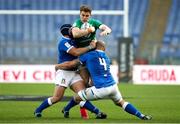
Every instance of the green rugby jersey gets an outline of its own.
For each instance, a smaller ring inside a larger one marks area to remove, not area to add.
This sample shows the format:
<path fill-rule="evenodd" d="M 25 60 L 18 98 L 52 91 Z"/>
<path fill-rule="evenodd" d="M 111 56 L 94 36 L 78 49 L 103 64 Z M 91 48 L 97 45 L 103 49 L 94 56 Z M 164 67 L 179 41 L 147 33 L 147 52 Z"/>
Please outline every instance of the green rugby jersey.
<path fill-rule="evenodd" d="M 102 23 L 98 20 L 94 19 L 89 19 L 87 23 L 84 23 L 79 19 L 75 21 L 73 25 L 73 27 L 78 27 L 80 29 L 86 29 L 92 26 L 95 28 L 95 32 L 92 33 L 82 37 L 78 38 L 75 39 L 77 46 L 78 47 L 84 47 L 89 45 L 92 40 L 97 39 L 95 38 L 96 34 L 96 31 Z"/>

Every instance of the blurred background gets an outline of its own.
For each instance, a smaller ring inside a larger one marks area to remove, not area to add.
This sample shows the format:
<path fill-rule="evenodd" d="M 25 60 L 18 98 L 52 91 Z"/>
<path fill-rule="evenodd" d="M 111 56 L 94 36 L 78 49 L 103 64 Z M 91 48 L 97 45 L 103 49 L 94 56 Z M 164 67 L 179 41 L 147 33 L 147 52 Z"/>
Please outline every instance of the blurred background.
<path fill-rule="evenodd" d="M 129 0 L 129 33 L 129 37 L 132 38 L 133 48 L 134 63 L 139 64 L 162 64 L 173 65 L 180 64 L 180 0 Z M 78 15 L 22 15 L 0 14 L 0 64 L 55 64 L 57 61 L 57 42 L 60 37 L 59 30 L 60 25 L 67 23 L 72 23 L 80 16 Z M 123 10 L 123 0 L 53 0 L 0 0 L 0 10 L 79 10 L 79 8 L 82 4 L 86 4 L 92 7 L 93 10 Z M 107 53 L 114 63 L 118 62 L 119 53 L 118 50 L 118 42 L 120 42 L 119 38 L 123 38 L 123 17 L 119 15 L 92 15 L 92 18 L 95 18 L 112 28 L 112 32 L 109 36 L 102 38 L 97 35 L 97 38 L 104 39 L 107 45 Z"/>

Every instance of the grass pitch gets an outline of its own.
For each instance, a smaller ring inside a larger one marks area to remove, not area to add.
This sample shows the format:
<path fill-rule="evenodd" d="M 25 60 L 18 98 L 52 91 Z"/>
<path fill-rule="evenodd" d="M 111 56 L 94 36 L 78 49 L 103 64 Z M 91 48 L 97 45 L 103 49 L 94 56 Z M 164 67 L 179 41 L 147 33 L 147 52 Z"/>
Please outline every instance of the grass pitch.
<path fill-rule="evenodd" d="M 67 103 L 67 101 L 58 103 L 43 111 L 43 118 L 35 118 L 33 114 L 35 109 L 42 101 L 0 101 L 0 123 L 14 123 L 12 122 L 21 123 L 180 123 L 180 86 L 168 85 L 136 85 L 120 83 L 119 88 L 125 100 L 130 102 L 139 109 L 143 113 L 152 115 L 153 119 L 149 121 L 143 121 L 139 119 L 134 116 L 128 114 L 120 108 L 114 105 L 111 100 L 106 100 L 92 101 L 95 105 L 108 115 L 108 119 L 100 120 L 95 119 L 95 115 L 89 112 L 90 118 L 89 120 L 84 120 L 80 118 L 79 106 L 74 107 L 70 112 L 70 119 L 65 119 L 60 111 Z M 54 84 L 0 84 L 0 95 L 11 95 L 46 96 L 50 96 L 53 94 Z M 73 92 L 67 89 L 65 96 L 72 96 Z"/>

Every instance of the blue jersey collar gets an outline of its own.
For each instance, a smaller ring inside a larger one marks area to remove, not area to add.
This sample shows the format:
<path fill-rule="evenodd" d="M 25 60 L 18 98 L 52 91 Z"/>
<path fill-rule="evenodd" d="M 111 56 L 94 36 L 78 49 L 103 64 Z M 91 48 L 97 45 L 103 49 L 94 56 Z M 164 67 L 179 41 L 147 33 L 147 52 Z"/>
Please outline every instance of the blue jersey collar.
<path fill-rule="evenodd" d="M 99 52 L 105 52 L 102 50 L 95 50 Z"/>
<path fill-rule="evenodd" d="M 70 38 L 62 36 L 63 39 L 72 40 Z"/>

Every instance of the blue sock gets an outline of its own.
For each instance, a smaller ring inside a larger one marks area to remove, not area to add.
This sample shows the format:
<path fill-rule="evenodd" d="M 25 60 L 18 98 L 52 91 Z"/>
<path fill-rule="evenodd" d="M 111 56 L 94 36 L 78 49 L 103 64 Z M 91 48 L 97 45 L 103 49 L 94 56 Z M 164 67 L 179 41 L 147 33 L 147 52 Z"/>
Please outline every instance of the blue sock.
<path fill-rule="evenodd" d="M 79 103 L 76 103 L 73 97 L 69 102 L 67 106 L 65 106 L 64 111 L 68 111 L 73 107 Z"/>
<path fill-rule="evenodd" d="M 37 108 L 35 112 L 38 113 L 40 113 L 45 109 L 51 105 L 53 104 L 48 102 L 49 100 L 50 102 L 50 98 L 47 98 L 47 99 L 43 101 L 39 107 Z"/>
<path fill-rule="evenodd" d="M 99 112 L 99 109 L 97 108 L 88 101 L 86 101 L 83 107 L 92 112 L 96 114 L 100 113 Z"/>
<path fill-rule="evenodd" d="M 138 117 L 138 118 L 142 118 L 143 116 L 144 115 L 140 113 L 142 112 L 140 112 L 131 104 L 126 102 L 123 104 L 127 104 L 125 106 L 123 105 L 124 110 L 129 113 Z"/>

